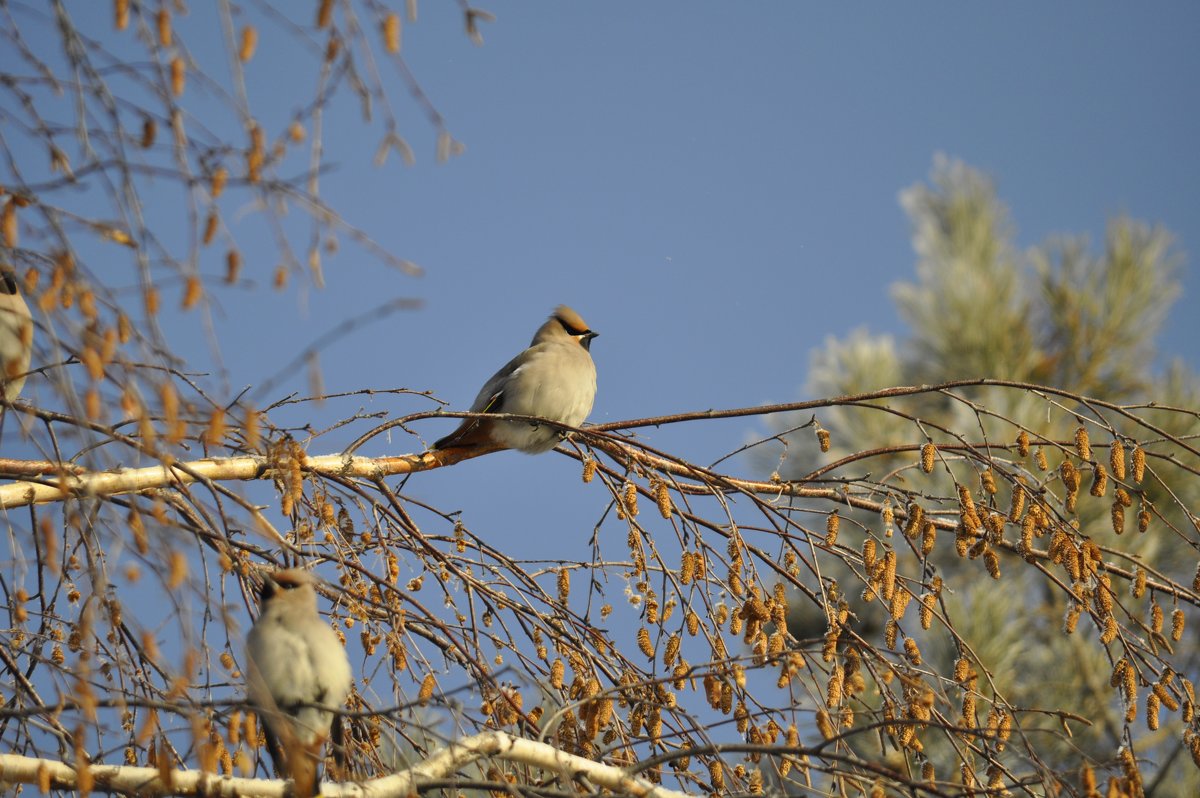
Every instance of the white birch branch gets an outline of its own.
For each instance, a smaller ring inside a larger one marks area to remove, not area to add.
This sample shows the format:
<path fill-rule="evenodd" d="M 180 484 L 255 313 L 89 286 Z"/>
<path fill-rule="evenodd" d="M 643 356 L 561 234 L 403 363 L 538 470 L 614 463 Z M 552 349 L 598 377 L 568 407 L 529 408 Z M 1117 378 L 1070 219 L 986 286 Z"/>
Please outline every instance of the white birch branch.
<path fill-rule="evenodd" d="M 5 509 L 60 501 L 69 496 L 109 496 L 189 484 L 202 481 L 248 480 L 266 478 L 272 476 L 272 465 L 266 456 L 244 456 L 229 458 L 211 458 L 179 463 L 103 472 L 89 472 L 47 476 L 44 481 L 20 481 L 0 486 L 0 509 Z M 303 465 L 306 470 L 331 475 L 361 477 L 373 479 L 427 469 L 440 462 L 429 453 L 422 455 L 374 458 L 336 454 L 305 458 Z"/>
<path fill-rule="evenodd" d="M 406 798 L 414 793 L 423 781 L 446 779 L 470 763 L 486 758 L 507 760 L 563 774 L 566 781 L 584 778 L 593 784 L 615 793 L 640 798 L 691 798 L 689 794 L 657 786 L 622 769 L 563 752 L 545 743 L 522 739 L 501 731 L 489 731 L 455 742 L 429 756 L 425 761 L 405 771 L 362 783 L 322 784 L 321 798 Z M 83 780 L 90 783 L 93 790 L 129 795 L 212 796 L 216 798 L 285 798 L 290 787 L 288 781 L 227 777 L 193 771 L 170 771 L 167 780 L 157 768 L 92 764 Z M 0 754 L 0 784 L 25 783 L 51 789 L 79 789 L 80 780 L 76 769 L 62 762 L 10 754 Z"/>

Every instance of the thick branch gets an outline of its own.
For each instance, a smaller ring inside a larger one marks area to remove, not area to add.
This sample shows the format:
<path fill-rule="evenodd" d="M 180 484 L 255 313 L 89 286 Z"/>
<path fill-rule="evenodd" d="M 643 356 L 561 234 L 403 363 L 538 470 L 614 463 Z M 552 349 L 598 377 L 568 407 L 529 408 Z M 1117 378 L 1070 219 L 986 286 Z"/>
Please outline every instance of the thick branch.
<path fill-rule="evenodd" d="M 66 474 L 41 481 L 19 481 L 0 487 L 0 509 L 59 501 L 69 496 L 109 496 L 208 481 L 268 479 L 272 476 L 272 464 L 263 455 L 229 458 L 209 458 L 186 462 L 106 472 L 85 472 Z M 451 462 L 446 453 L 426 453 L 421 455 L 375 458 L 341 455 L 329 455 L 305 458 L 304 468 L 312 472 L 345 477 L 360 477 L 372 479 L 419 471 Z"/>
<path fill-rule="evenodd" d="M 492 731 L 470 737 L 451 744 L 409 770 L 366 782 L 322 785 L 321 794 L 325 798 L 403 798 L 420 789 L 421 781 L 446 779 L 470 763 L 485 758 L 503 759 L 565 775 L 569 781 L 581 777 L 616 794 L 645 798 L 685 798 L 688 794 L 659 787 L 646 780 L 632 776 L 624 769 L 600 763 L 563 752 L 545 743 L 518 738 L 501 731 Z M 290 793 L 290 784 L 280 780 L 263 780 L 217 776 L 196 771 L 170 771 L 166 782 L 157 768 L 104 765 L 90 765 L 84 778 L 94 789 L 129 795 L 217 796 L 224 798 L 283 798 Z M 0 758 L 0 782 L 33 784 L 52 789 L 79 789 L 80 775 L 75 768 L 59 761 L 4 754 Z"/>

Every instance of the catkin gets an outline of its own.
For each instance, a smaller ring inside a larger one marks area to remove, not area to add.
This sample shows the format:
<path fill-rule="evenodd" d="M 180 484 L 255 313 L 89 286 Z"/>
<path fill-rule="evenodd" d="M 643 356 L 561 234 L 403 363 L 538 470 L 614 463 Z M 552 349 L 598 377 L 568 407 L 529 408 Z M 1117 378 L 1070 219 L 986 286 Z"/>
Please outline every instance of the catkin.
<path fill-rule="evenodd" d="M 932 520 L 927 519 L 922 529 L 921 550 L 922 556 L 928 556 L 933 550 L 936 540 L 936 527 Z"/>
<path fill-rule="evenodd" d="M 873 538 L 868 537 L 864 540 L 862 548 L 862 561 L 864 569 L 869 572 L 874 566 L 876 559 L 876 544 Z"/>
<path fill-rule="evenodd" d="M 664 650 L 663 662 L 665 667 L 671 667 L 674 663 L 676 658 L 679 654 L 681 643 L 681 637 L 679 633 L 674 633 L 669 637 Z"/>
<path fill-rule="evenodd" d="M 638 646 L 642 653 L 648 658 L 653 658 L 654 652 L 653 647 L 648 629 L 641 627 L 637 633 L 637 640 Z"/>
<path fill-rule="evenodd" d="M 1111 511 L 1111 523 L 1113 531 L 1117 535 L 1123 534 L 1125 521 L 1124 507 L 1120 501 L 1116 501 L 1112 504 Z"/>
<path fill-rule="evenodd" d="M 907 509 L 907 520 L 904 529 L 904 533 L 905 537 L 911 539 L 917 536 L 921 531 L 925 517 L 923 508 L 917 502 L 911 502 Z"/>
<path fill-rule="evenodd" d="M 921 653 L 915 639 L 910 637 L 905 639 L 904 644 L 905 653 L 913 666 L 919 666 L 922 662 Z"/>
<path fill-rule="evenodd" d="M 557 586 L 559 602 L 565 604 L 567 603 L 570 592 L 570 571 L 564 567 L 559 569 L 557 580 Z"/>
<path fill-rule="evenodd" d="M 623 493 L 623 502 L 626 513 L 629 518 L 635 517 L 639 514 L 638 503 L 638 492 L 635 484 L 631 481 L 627 481 L 624 486 Z"/>
<path fill-rule="evenodd" d="M 834 546 L 837 540 L 840 523 L 839 511 L 835 510 L 827 517 L 826 530 L 826 544 L 829 546 Z"/>
<path fill-rule="evenodd" d="M 991 577 L 998 580 L 1001 576 L 999 559 L 994 550 L 989 549 L 984 552 L 984 557 L 985 565 Z"/>
<path fill-rule="evenodd" d="M 936 454 L 936 446 L 931 442 L 927 442 L 922 446 L 921 453 L 921 464 L 922 470 L 926 473 L 932 473 L 934 467 Z"/>
<path fill-rule="evenodd" d="M 1010 509 L 1008 517 L 1011 522 L 1016 523 L 1021 521 L 1024 510 L 1026 498 L 1025 487 L 1020 484 L 1014 484 L 1012 490 Z"/>
<path fill-rule="evenodd" d="M 834 708 L 840 705 L 843 693 L 844 673 L 843 669 L 841 665 L 835 665 L 833 669 L 829 680 L 827 684 L 826 695 L 826 706 L 830 708 Z"/>
<path fill-rule="evenodd" d="M 835 736 L 836 732 L 829 715 L 824 709 L 818 711 L 816 718 L 817 727 L 823 738 L 827 740 L 831 739 Z"/>
<path fill-rule="evenodd" d="M 1119 480 L 1125 479 L 1126 473 L 1126 460 L 1124 447 L 1120 439 L 1114 439 L 1110 445 L 1110 468 L 1114 477 Z"/>
<path fill-rule="evenodd" d="M 656 486 L 655 493 L 656 503 L 661 516 L 665 519 L 670 519 L 674 508 L 666 481 L 658 481 Z"/>
<path fill-rule="evenodd" d="M 995 480 L 994 473 L 990 467 L 985 469 L 980 475 L 980 479 L 983 490 L 990 495 L 995 495 L 997 492 L 997 486 Z"/>
<path fill-rule="evenodd" d="M 172 94 L 177 97 L 183 94 L 185 88 L 186 78 L 186 67 L 182 58 L 177 55 L 171 59 L 169 67 L 170 69 L 170 82 Z"/>
<path fill-rule="evenodd" d="M 1086 427 L 1081 425 L 1075 430 L 1074 440 L 1077 454 L 1082 461 L 1091 461 L 1092 455 L 1089 436 Z"/>
<path fill-rule="evenodd" d="M 1131 457 L 1132 461 L 1132 475 L 1135 482 L 1140 483 L 1143 481 L 1146 463 L 1146 457 L 1144 449 L 1139 444 L 1134 447 Z"/>
<path fill-rule="evenodd" d="M 1145 594 L 1147 578 L 1145 569 L 1139 567 L 1135 571 L 1135 577 L 1131 587 L 1131 595 L 1135 598 L 1140 598 Z"/>
<path fill-rule="evenodd" d="M 249 61 L 253 57 L 257 46 L 258 36 L 256 28 L 248 25 L 242 29 L 238 56 L 240 61 L 244 63 Z"/>
<path fill-rule="evenodd" d="M 1159 725 L 1159 716 L 1160 700 L 1158 695 L 1153 692 L 1147 693 L 1146 706 L 1146 722 L 1149 730 L 1154 731 L 1158 729 Z"/>
<path fill-rule="evenodd" d="M 173 37 L 171 16 L 165 5 L 160 8 L 156 18 L 158 36 L 160 45 L 165 48 L 171 46 L 173 42 Z"/>
<path fill-rule="evenodd" d="M 399 15 L 395 13 L 389 13 L 384 20 L 383 27 L 385 46 L 388 52 L 395 54 L 400 52 L 401 46 L 401 23 Z"/>
<path fill-rule="evenodd" d="M 431 673 L 427 673 L 423 678 L 419 691 L 417 699 L 418 703 L 422 704 L 426 704 L 433 695 L 436 684 L 435 676 Z"/>

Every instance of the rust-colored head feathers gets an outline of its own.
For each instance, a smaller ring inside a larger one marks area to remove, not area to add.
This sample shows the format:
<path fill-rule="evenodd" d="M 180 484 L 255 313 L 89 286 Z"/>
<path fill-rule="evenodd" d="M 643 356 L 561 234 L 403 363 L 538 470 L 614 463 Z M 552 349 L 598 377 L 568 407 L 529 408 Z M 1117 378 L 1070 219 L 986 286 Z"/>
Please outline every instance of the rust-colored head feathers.
<path fill-rule="evenodd" d="M 564 305 L 560 305 L 556 308 L 552 317 L 558 320 L 570 335 L 580 335 L 591 332 L 587 324 L 578 313 L 568 306 Z"/>

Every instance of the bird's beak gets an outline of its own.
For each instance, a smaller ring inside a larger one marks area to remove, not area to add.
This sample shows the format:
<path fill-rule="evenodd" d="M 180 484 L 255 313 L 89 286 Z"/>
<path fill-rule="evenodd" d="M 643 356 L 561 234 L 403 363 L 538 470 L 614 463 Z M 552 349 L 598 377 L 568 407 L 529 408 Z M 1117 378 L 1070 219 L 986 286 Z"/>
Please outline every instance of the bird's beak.
<path fill-rule="evenodd" d="M 581 338 L 581 344 L 586 350 L 590 351 L 590 346 L 592 339 L 598 337 L 598 333 L 589 330 L 583 334 Z"/>

